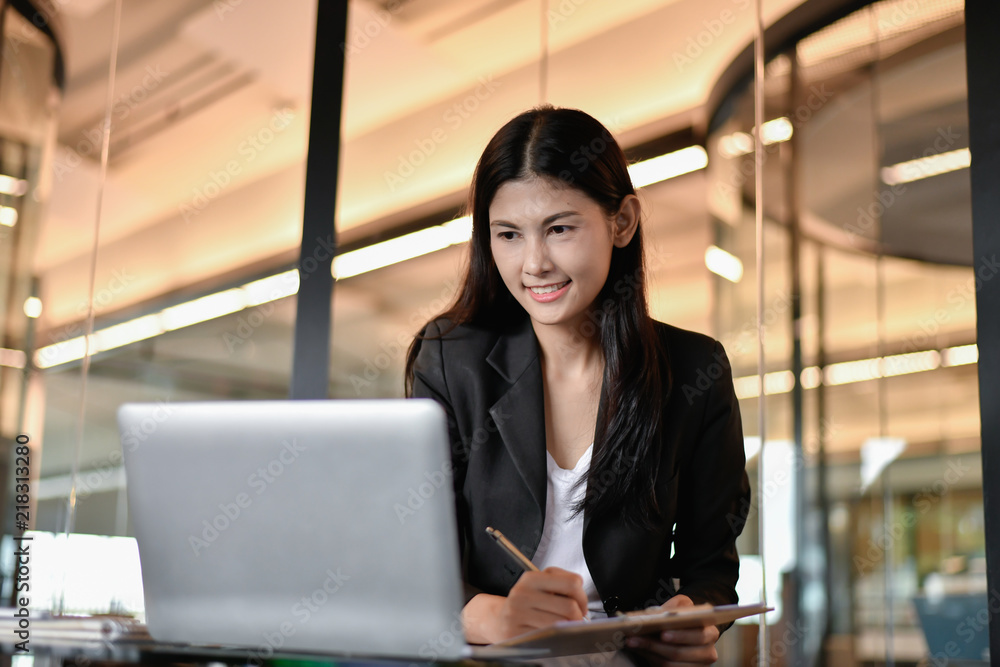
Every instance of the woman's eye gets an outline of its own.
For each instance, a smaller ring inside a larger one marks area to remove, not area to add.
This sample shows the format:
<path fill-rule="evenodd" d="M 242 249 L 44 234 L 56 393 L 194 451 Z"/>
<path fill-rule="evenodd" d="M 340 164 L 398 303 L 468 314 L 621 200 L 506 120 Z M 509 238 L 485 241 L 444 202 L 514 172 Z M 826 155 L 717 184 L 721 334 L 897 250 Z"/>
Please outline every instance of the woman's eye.
<path fill-rule="evenodd" d="M 497 235 L 499 239 L 506 240 L 513 240 L 513 236 L 516 232 L 499 232 Z"/>
<path fill-rule="evenodd" d="M 569 227 L 564 225 L 555 225 L 550 228 L 555 234 L 560 234 L 564 233 L 569 230 Z"/>

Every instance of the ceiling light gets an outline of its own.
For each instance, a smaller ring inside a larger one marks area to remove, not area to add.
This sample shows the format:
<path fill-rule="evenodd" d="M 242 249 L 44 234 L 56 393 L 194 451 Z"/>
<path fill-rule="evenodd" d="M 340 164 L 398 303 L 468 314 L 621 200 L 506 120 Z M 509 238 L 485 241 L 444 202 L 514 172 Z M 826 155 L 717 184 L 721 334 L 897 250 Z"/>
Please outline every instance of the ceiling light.
<path fill-rule="evenodd" d="M 744 132 L 736 132 L 721 137 L 719 141 L 719 151 L 724 157 L 731 158 L 749 154 L 754 151 L 754 140 L 751 134 Z"/>
<path fill-rule="evenodd" d="M 0 366 L 22 369 L 26 366 L 26 354 L 21 350 L 5 348 L 0 348 Z"/>
<path fill-rule="evenodd" d="M 92 335 L 92 353 L 101 352 L 120 347 L 170 331 L 189 326 L 293 295 L 298 291 L 300 276 L 296 268 L 272 276 L 167 308 L 162 311 L 99 330 Z M 334 264 L 347 258 L 346 266 L 354 275 L 391 263 L 438 249 L 467 241 L 471 235 L 471 217 L 466 216 L 432 228 L 337 257 Z M 48 368 L 84 358 L 86 351 L 83 336 L 40 348 L 35 355 L 36 365 L 41 368 Z"/>
<path fill-rule="evenodd" d="M 942 358 L 941 365 L 945 367 L 950 367 L 977 363 L 979 357 L 977 344 L 967 345 L 947 348 L 942 351 Z"/>
<path fill-rule="evenodd" d="M 14 227 L 18 220 L 18 213 L 17 209 L 6 206 L 0 206 L 0 225 L 8 227 Z"/>
<path fill-rule="evenodd" d="M 758 397 L 760 392 L 759 388 L 760 384 L 759 375 L 738 377 L 733 380 L 735 393 L 738 399 L 745 399 Z"/>
<path fill-rule="evenodd" d="M 753 153 L 755 148 L 754 143 L 755 127 L 750 133 L 744 132 L 735 132 L 720 138 L 718 148 L 721 155 L 728 158 L 732 158 Z M 779 117 L 763 124 L 762 143 L 767 146 L 788 141 L 793 135 L 794 127 L 788 117 Z"/>
<path fill-rule="evenodd" d="M 209 295 L 151 314 L 98 330 L 91 337 L 91 353 L 107 351 L 156 336 L 163 333 L 209 320 L 296 294 L 298 290 L 299 280 L 299 270 L 293 269 L 269 277 L 248 283 L 240 287 Z M 82 336 L 41 348 L 35 353 L 35 364 L 41 368 L 48 368 L 81 359 L 85 356 L 84 340 Z"/>
<path fill-rule="evenodd" d="M 236 288 L 213 294 L 163 310 L 159 317 L 164 331 L 170 331 L 220 317 L 243 309 L 246 305 L 243 289 Z"/>
<path fill-rule="evenodd" d="M 794 387 L 794 374 L 790 370 L 767 373 L 764 379 L 765 395 L 787 393 L 791 392 Z"/>
<path fill-rule="evenodd" d="M 10 176 L 0 174 L 0 194 L 4 194 L 14 196 L 23 196 L 27 191 L 28 184 L 27 180 L 14 178 Z"/>
<path fill-rule="evenodd" d="M 633 164 L 628 168 L 634 187 L 639 188 L 705 168 L 708 163 L 708 155 L 702 146 L 691 146 L 686 148 Z"/>
<path fill-rule="evenodd" d="M 35 352 L 35 364 L 40 368 L 44 369 L 81 359 L 86 355 L 87 347 L 83 336 L 80 336 L 41 348 Z"/>
<path fill-rule="evenodd" d="M 26 316 L 33 319 L 38 318 L 42 312 L 42 303 L 39 298 L 32 296 L 26 299 L 23 305 L 23 310 Z"/>
<path fill-rule="evenodd" d="M 790 371 L 786 370 L 767 373 L 764 378 L 765 394 L 771 395 L 791 392 L 794 387 L 794 374 Z M 760 383 L 758 375 L 734 378 L 734 388 L 738 399 L 757 398 L 760 394 Z"/>
<path fill-rule="evenodd" d="M 441 225 L 438 225 L 336 256 L 333 262 L 333 276 L 339 280 L 408 260 L 468 241 L 471 236 L 471 217 L 465 216 Z"/>
<path fill-rule="evenodd" d="M 299 271 L 295 268 L 287 271 L 255 281 L 242 286 L 246 306 L 251 307 L 260 305 L 296 294 L 300 283 Z"/>
<path fill-rule="evenodd" d="M 712 245 L 707 248 L 705 252 L 705 265 L 712 272 L 734 283 L 739 283 L 743 276 L 743 264 L 738 258 L 722 249 Z"/>
<path fill-rule="evenodd" d="M 769 145 L 787 141 L 792 137 L 793 131 L 793 126 L 789 119 L 785 117 L 781 117 L 764 123 L 763 127 L 762 140 L 765 145 Z"/>
<path fill-rule="evenodd" d="M 941 354 L 935 350 L 926 351 L 895 355 L 883 357 L 880 367 L 881 372 L 884 377 L 889 377 L 932 370 L 940 367 Z"/>
<path fill-rule="evenodd" d="M 813 366 L 804 368 L 800 376 L 802 389 L 813 389 L 822 384 L 833 386 L 927 371 L 943 367 L 975 363 L 978 359 L 977 345 L 973 344 L 945 349 L 941 351 L 931 350 L 830 364 L 823 369 Z M 765 393 L 769 395 L 790 392 L 794 387 L 792 371 L 776 371 L 765 374 Z M 759 376 L 753 375 L 734 378 L 734 388 L 738 399 L 759 397 Z"/>
<path fill-rule="evenodd" d="M 803 389 L 812 389 L 818 387 L 822 382 L 822 373 L 819 367 L 815 366 L 811 366 L 803 369 L 801 375 L 801 382 Z"/>
<path fill-rule="evenodd" d="M 830 386 L 871 380 L 880 377 L 878 359 L 863 359 L 861 360 L 831 364 L 824 369 L 824 384 Z"/>
<path fill-rule="evenodd" d="M 442 226 L 447 231 L 452 244 L 456 244 L 465 242 L 471 239 L 472 231 L 472 215 L 466 215 L 443 224 Z"/>
<path fill-rule="evenodd" d="M 156 336 L 164 332 L 164 328 L 161 324 L 161 315 L 152 314 L 121 323 L 101 330 L 94 334 L 95 342 L 95 352 L 104 351 L 120 347 Z"/>
<path fill-rule="evenodd" d="M 971 153 L 969 147 L 957 150 L 899 163 L 891 166 L 882 168 L 881 175 L 883 182 L 889 185 L 904 184 L 967 168 L 971 166 Z"/>

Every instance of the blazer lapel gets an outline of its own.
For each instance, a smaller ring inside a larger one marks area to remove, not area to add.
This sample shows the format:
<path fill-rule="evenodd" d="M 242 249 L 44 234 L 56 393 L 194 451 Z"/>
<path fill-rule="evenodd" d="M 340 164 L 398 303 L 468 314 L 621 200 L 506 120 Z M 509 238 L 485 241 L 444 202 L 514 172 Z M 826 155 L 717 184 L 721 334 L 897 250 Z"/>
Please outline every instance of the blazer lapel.
<path fill-rule="evenodd" d="M 487 357 L 487 362 L 511 385 L 489 411 L 508 451 L 527 488 L 544 516 L 546 491 L 546 454 L 543 387 L 537 340 L 527 316 L 520 325 L 508 334 L 501 335 Z"/>
<path fill-rule="evenodd" d="M 599 424 L 603 418 L 606 408 L 606 402 L 605 391 L 606 383 L 604 378 L 602 378 L 601 391 L 600 390 L 597 423 Z M 586 535 L 590 525 L 592 517 L 591 512 L 585 510 L 583 522 L 583 534 Z M 596 428 L 595 430 L 591 462 L 592 466 L 597 453 L 596 440 Z"/>

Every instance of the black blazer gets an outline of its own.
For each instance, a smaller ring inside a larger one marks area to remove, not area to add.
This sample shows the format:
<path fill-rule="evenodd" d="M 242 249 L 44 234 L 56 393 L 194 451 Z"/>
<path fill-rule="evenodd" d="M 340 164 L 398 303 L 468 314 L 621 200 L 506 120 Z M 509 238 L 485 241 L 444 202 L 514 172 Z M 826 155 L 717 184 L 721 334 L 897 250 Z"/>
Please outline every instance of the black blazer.
<path fill-rule="evenodd" d="M 656 322 L 672 383 L 664 411 L 659 480 L 655 484 L 664 521 L 653 531 L 627 526 L 620 516 L 584 516 L 583 549 L 586 562 L 607 611 L 640 609 L 663 602 L 677 592 L 688 595 L 694 602 L 737 603 L 738 555 L 734 544 L 745 523 L 750 498 L 739 409 L 733 388 L 730 365 L 721 344 L 706 336 Z M 541 539 L 545 509 L 547 476 L 542 377 L 538 344 L 528 317 L 504 333 L 465 325 L 457 327 L 443 339 L 434 339 L 449 324 L 444 320 L 433 321 L 421 332 L 432 339 L 418 341 L 412 396 L 436 399 L 446 410 L 452 450 L 453 471 L 466 600 L 481 592 L 505 596 L 522 573 L 484 531 L 488 525 L 499 529 L 531 559 Z M 672 579 L 680 579 L 676 591 Z"/>

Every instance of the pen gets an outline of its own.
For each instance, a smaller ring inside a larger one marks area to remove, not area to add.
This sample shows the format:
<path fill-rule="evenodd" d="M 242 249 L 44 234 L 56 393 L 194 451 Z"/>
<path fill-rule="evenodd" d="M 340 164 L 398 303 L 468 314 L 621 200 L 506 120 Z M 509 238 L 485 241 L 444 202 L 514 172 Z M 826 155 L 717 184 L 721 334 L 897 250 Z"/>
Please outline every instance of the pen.
<path fill-rule="evenodd" d="M 491 527 L 487 527 L 486 531 L 494 540 L 503 549 L 526 571 L 540 571 L 537 567 L 499 531 Z"/>
<path fill-rule="evenodd" d="M 532 563 L 524 554 L 499 531 L 491 527 L 487 527 L 486 531 L 494 540 L 503 549 L 526 571 L 539 571 L 539 568 Z M 583 618 L 584 622 L 589 622 L 589 612 Z"/>

